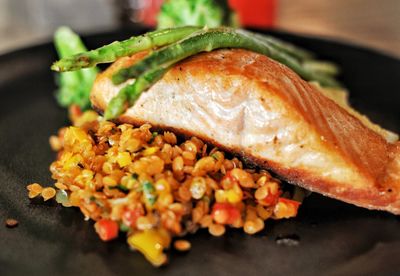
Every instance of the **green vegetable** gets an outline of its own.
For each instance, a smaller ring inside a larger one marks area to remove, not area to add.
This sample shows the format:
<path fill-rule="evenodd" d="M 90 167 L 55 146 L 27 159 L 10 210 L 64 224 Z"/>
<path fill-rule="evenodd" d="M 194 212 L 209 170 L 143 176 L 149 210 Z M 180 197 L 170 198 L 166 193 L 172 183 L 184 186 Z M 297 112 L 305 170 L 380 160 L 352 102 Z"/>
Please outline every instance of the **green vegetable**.
<path fill-rule="evenodd" d="M 333 76 L 338 75 L 340 70 L 339 69 L 336 65 L 330 62 L 325 61 L 313 60 L 305 60 L 303 63 L 303 67 L 304 67 L 315 72 L 319 72 L 319 73 Z"/>
<path fill-rule="evenodd" d="M 119 230 L 122 232 L 128 232 L 132 229 L 131 228 L 122 222 L 120 222 L 119 226 Z"/>
<path fill-rule="evenodd" d="M 305 69 L 296 59 L 282 51 L 274 45 L 272 45 L 265 40 L 260 39 L 252 33 L 244 30 L 237 30 L 230 28 L 220 27 L 222 28 L 207 29 L 199 31 L 184 39 L 168 46 L 155 51 L 137 63 L 127 68 L 120 69 L 113 77 L 114 84 L 119 84 L 131 78 L 139 77 L 142 74 L 147 74 L 152 71 L 162 67 L 170 66 L 185 58 L 196 54 L 200 52 L 209 51 L 220 48 L 242 48 L 257 52 L 270 57 L 288 66 L 306 80 L 314 80 L 325 86 L 338 86 L 337 82 L 333 79 L 327 76 Z M 133 90 L 129 90 L 128 95 Z M 151 77 L 146 79 L 150 81 Z"/>
<path fill-rule="evenodd" d="M 65 207 L 71 207 L 71 202 L 70 204 L 68 193 L 64 190 L 58 190 L 56 194 L 56 201 L 61 204 Z"/>
<path fill-rule="evenodd" d="M 213 0 L 166 0 L 163 4 L 158 15 L 158 29 L 168 28 L 188 25 L 197 26 L 207 26 L 211 28 L 223 25 L 232 26 L 237 26 L 234 20 L 234 16 L 232 11 L 230 11 L 227 4 L 222 5 Z"/>
<path fill-rule="evenodd" d="M 154 83 L 162 77 L 169 68 L 169 67 L 165 68 L 155 68 L 137 77 L 135 81 L 132 85 L 128 85 L 121 89 L 118 95 L 113 98 L 108 105 L 106 110 L 103 117 L 107 120 L 111 119 L 116 118 L 124 112 L 129 105 L 133 105 L 140 96 L 142 92 L 146 90 Z"/>
<path fill-rule="evenodd" d="M 177 41 L 202 28 L 200 27 L 187 26 L 178 28 L 160 30 L 147 33 L 139 36 L 135 36 L 123 41 L 116 41 L 108 45 L 106 45 L 97 49 L 85 52 L 86 50 L 79 51 L 79 54 L 75 53 L 69 53 L 66 55 L 60 55 L 62 59 L 54 63 L 51 67 L 52 70 L 60 72 L 73 71 L 94 66 L 101 63 L 109 63 L 113 62 L 120 57 L 128 56 L 141 51 L 166 45 Z M 58 36 L 56 32 L 56 37 L 60 37 L 55 42 L 64 43 L 63 39 L 67 39 L 67 37 L 61 37 L 61 32 Z"/>
<path fill-rule="evenodd" d="M 218 158 L 216 154 L 212 154 L 211 157 L 217 161 L 218 161 Z"/>
<path fill-rule="evenodd" d="M 142 190 L 145 197 L 145 198 L 150 205 L 150 206 L 154 205 L 154 204 L 156 201 L 155 189 L 152 183 L 148 181 L 144 181 L 142 185 Z"/>
<path fill-rule="evenodd" d="M 152 143 L 157 136 L 158 134 L 158 132 L 152 132 L 152 136 L 150 140 L 149 139 L 149 143 Z"/>
<path fill-rule="evenodd" d="M 128 193 L 129 191 L 129 189 L 121 184 L 117 184 L 119 185 L 108 187 L 111 189 L 117 189 L 122 192 L 124 193 Z"/>
<path fill-rule="evenodd" d="M 276 38 L 271 36 L 258 34 L 256 33 L 251 33 L 252 36 L 271 45 L 271 46 L 276 48 L 276 49 L 285 53 L 299 60 L 299 61 L 312 59 L 313 57 L 313 53 L 289 43 Z"/>
<path fill-rule="evenodd" d="M 74 72 L 68 72 L 59 74 L 57 78 L 57 83 L 59 87 L 56 97 L 60 105 L 64 107 L 67 107 L 73 104 L 78 105 L 82 110 L 89 108 L 90 106 L 89 94 L 98 71 L 95 67 Z M 61 27 L 55 32 L 54 41 L 59 57 L 64 58 L 87 50 L 86 48 L 77 34 L 67 27 Z"/>

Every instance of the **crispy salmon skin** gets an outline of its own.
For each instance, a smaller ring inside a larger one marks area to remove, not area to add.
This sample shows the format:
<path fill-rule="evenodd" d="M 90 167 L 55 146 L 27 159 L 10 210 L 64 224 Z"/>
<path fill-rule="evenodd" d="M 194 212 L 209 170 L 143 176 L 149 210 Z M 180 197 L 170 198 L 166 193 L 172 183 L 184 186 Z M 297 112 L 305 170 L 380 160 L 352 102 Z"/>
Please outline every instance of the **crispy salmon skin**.
<path fill-rule="evenodd" d="M 322 93 L 314 86 L 303 80 L 289 68 L 262 55 L 244 50 L 218 50 L 193 56 L 176 65 L 160 80 L 141 96 L 139 100 L 120 117 L 119 121 L 137 125 L 147 122 L 156 127 L 173 130 L 179 133 L 196 136 L 241 156 L 264 168 L 270 169 L 285 180 L 315 192 L 366 208 L 384 210 L 400 215 L 400 145 L 399 141 L 389 142 L 377 132 Z M 122 86 L 113 86 L 110 77 L 119 69 L 130 65 L 141 59 L 146 53 L 140 53 L 133 56 L 120 59 L 97 77 L 91 95 L 92 104 L 98 110 L 103 111 L 112 97 L 116 95 Z"/>

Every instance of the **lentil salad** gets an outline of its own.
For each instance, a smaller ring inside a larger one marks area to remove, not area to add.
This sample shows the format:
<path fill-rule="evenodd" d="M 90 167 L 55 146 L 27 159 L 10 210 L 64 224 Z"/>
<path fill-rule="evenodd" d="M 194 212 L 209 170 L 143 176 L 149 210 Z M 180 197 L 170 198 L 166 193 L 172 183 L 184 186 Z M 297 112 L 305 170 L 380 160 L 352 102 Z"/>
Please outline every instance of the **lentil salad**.
<path fill-rule="evenodd" d="M 149 123 L 136 128 L 128 124 L 118 125 L 112 122 L 103 120 L 95 111 L 82 112 L 74 105 L 70 110 L 72 126 L 61 128 L 56 136 L 50 137 L 50 145 L 57 153 L 57 158 L 49 167 L 55 182 L 54 187 L 42 187 L 38 182 L 27 186 L 30 198 L 41 196 L 45 200 L 55 198 L 58 203 L 66 207 L 78 207 L 86 220 L 93 220 L 95 229 L 101 240 L 108 241 L 116 238 L 120 235 L 126 235 L 130 247 L 141 252 L 155 267 L 167 263 L 167 256 L 164 251 L 172 245 L 179 251 L 185 251 L 191 248 L 190 242 L 181 238 L 189 233 L 194 233 L 201 228 L 206 228 L 212 236 L 222 236 L 229 227 L 242 229 L 247 234 L 255 234 L 264 229 L 266 219 L 282 219 L 296 216 L 300 202 L 292 200 L 293 194 L 286 191 L 281 182 L 266 171 L 246 167 L 242 161 L 208 145 L 196 137 L 185 139 L 178 138 L 174 133 L 166 131 L 162 133 L 152 132 Z"/>

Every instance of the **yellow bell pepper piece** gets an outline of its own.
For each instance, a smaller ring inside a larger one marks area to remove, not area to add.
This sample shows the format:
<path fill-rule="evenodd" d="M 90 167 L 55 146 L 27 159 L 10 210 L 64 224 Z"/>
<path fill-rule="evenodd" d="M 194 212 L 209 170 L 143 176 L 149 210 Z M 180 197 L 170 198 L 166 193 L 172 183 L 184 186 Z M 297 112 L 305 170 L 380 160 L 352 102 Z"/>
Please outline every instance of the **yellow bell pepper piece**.
<path fill-rule="evenodd" d="M 132 159 L 129 152 L 119 152 L 117 157 L 117 161 L 119 165 L 121 168 L 130 165 L 132 163 Z"/>
<path fill-rule="evenodd" d="M 166 243 L 164 235 L 158 231 L 154 229 L 150 229 L 142 232 L 136 233 L 128 237 L 128 243 L 132 248 L 136 249 L 142 253 L 146 258 L 148 260 L 155 266 L 160 266 L 166 262 L 167 258 L 163 251 L 165 247 Z"/>

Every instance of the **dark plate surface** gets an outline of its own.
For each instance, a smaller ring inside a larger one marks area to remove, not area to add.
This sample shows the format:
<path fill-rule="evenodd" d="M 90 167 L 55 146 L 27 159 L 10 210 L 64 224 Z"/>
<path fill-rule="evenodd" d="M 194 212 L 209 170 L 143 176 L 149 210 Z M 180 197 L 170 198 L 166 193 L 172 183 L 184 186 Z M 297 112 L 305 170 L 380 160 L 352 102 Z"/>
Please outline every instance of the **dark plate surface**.
<path fill-rule="evenodd" d="M 170 264 L 160 269 L 153 268 L 139 253 L 130 251 L 123 238 L 107 243 L 101 242 L 93 230 L 92 222 L 86 222 L 77 209 L 63 208 L 52 203 L 32 202 L 27 198 L 26 184 L 38 182 L 44 185 L 52 184 L 48 167 L 55 157 L 48 145 L 48 137 L 68 122 L 65 110 L 57 107 L 53 95 L 55 88 L 52 74 L 48 67 L 55 58 L 54 50 L 50 43 L 10 53 L 0 57 L 0 217 L 0 226 L 0 275 L 187 275 L 386 275 L 400 275 L 400 219 L 387 213 L 362 209 L 314 194 L 305 201 L 296 219 L 267 223 L 265 231 L 254 236 L 245 235 L 240 231 L 229 231 L 224 237 L 216 238 L 203 231 L 187 238 L 192 242 L 192 250 L 185 254 L 169 251 Z M 400 61 L 369 50 L 314 38 L 309 38 L 274 32 L 278 36 L 314 51 L 321 57 L 337 62 L 342 68 L 342 80 L 351 91 L 351 100 L 355 107 L 367 114 L 380 124 L 396 132 L 400 132 Z M 124 31 L 86 37 L 85 42 L 92 48 L 133 34 Z M 275 240 L 278 236 L 296 234 L 300 239 L 298 246 L 279 246 Z M 6 228 L 2 222 L 9 217 L 17 219 L 20 225 L 13 229 Z"/>

